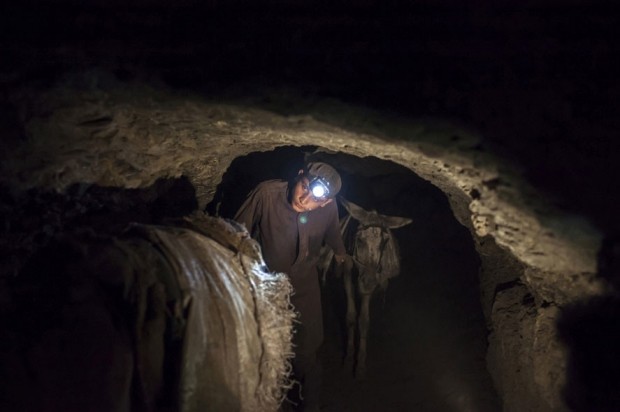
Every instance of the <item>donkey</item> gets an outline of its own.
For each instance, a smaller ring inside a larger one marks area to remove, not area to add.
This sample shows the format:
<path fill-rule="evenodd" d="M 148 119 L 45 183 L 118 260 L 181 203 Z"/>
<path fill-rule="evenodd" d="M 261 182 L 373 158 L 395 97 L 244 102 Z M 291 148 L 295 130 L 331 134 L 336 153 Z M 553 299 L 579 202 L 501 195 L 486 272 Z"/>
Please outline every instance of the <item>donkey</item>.
<path fill-rule="evenodd" d="M 380 288 L 385 290 L 389 279 L 398 275 L 400 270 L 400 255 L 397 241 L 390 230 L 402 227 L 413 222 L 408 218 L 382 215 L 373 210 L 369 211 L 339 196 L 340 202 L 349 213 L 341 219 L 340 226 L 347 252 L 352 259 L 346 261 L 343 268 L 344 282 L 347 300 L 347 312 L 346 316 L 347 330 L 347 346 L 345 356 L 345 366 L 351 368 L 354 364 L 356 326 L 357 322 L 359 338 L 354 372 L 357 379 L 361 379 L 365 375 L 367 347 L 367 339 L 369 327 L 369 309 L 370 301 L 374 291 Z M 327 256 L 323 261 L 322 267 L 324 274 L 330 264 L 332 256 Z M 357 225 L 352 225 L 351 218 L 357 221 Z M 355 302 L 359 300 L 359 314 Z"/>

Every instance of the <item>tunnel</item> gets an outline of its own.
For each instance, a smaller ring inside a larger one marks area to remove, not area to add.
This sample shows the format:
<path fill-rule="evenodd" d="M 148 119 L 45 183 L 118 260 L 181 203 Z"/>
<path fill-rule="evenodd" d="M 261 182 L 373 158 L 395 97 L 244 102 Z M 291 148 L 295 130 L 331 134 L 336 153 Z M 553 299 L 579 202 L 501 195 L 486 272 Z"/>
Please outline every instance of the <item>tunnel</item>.
<path fill-rule="evenodd" d="M 451 124 L 394 124 L 377 114 L 328 101 L 326 120 L 315 120 L 320 114 L 286 115 L 245 104 L 223 104 L 182 98 L 169 94 L 156 96 L 139 84 L 135 88 L 107 89 L 107 108 L 87 93 L 74 93 L 50 114 L 31 120 L 32 141 L 15 150 L 28 150 L 28 158 L 18 155 L 5 160 L 5 245 L 14 251 L 4 270 L 15 277 L 31 252 L 58 233 L 81 226 L 113 234 L 132 221 L 152 223 L 200 210 L 230 219 L 253 185 L 262 180 L 293 177 L 305 159 L 318 159 L 335 164 L 345 181 L 343 195 L 365 207 L 386 214 L 412 218 L 411 227 L 395 230 L 402 251 L 403 273 L 373 300 L 370 369 L 377 373 L 364 383 L 356 383 L 340 367 L 342 328 L 342 295 L 334 278 L 325 283 L 324 300 L 328 337 L 322 354 L 328 374 L 325 409 L 355 408 L 353 398 L 361 409 L 379 410 L 389 403 L 395 409 L 419 408 L 433 410 L 555 410 L 562 407 L 568 355 L 557 334 L 561 308 L 588 296 L 604 296 L 605 284 L 595 276 L 600 235 L 585 219 L 556 210 L 505 165 L 498 166 L 493 155 L 480 150 L 476 136 Z M 382 129 L 404 137 L 378 135 Z M 581 308 L 574 317 L 586 316 Z M 71 89 L 62 84 L 63 94 Z M 143 92 L 144 100 L 134 101 Z"/>
<path fill-rule="evenodd" d="M 343 367 L 343 293 L 340 279 L 331 275 L 321 282 L 326 336 L 320 355 L 324 371 L 322 411 L 612 411 L 620 409 L 618 297 L 617 138 L 617 11 L 601 5 L 545 0 L 493 6 L 446 1 L 322 2 L 320 7 L 306 2 L 183 1 L 173 4 L 145 1 L 132 5 L 94 0 L 79 4 L 66 0 L 57 2 L 31 1 L 9 7 L 3 17 L 0 104 L 0 211 L 1 217 L 0 318 L 13 328 L 16 303 L 10 285 L 22 275 L 24 267 L 57 236 L 80 230 L 117 237 L 131 223 L 157 225 L 198 211 L 230 220 L 251 189 L 261 180 L 292 178 L 308 158 L 332 164 L 343 177 L 342 197 L 381 214 L 411 218 L 412 224 L 393 230 L 401 250 L 402 271 L 372 300 L 368 378 L 359 382 Z M 1 380 L 17 382 L 23 371 L 3 357 Z M 2 340 L 0 351 L 12 353 L 14 341 Z M 14 393 L 27 398 L 30 388 L 18 387 Z M 0 391 L 0 406 L 10 393 Z"/>
<path fill-rule="evenodd" d="M 323 292 L 326 336 L 321 355 L 325 373 L 323 393 L 324 403 L 322 410 L 344 411 L 363 410 L 498 410 L 500 405 L 485 363 L 487 330 L 480 300 L 478 273 L 480 260 L 467 229 L 457 222 L 453 215 L 446 197 L 441 191 L 404 167 L 372 156 L 361 158 L 339 153 L 325 152 L 314 146 L 304 147 L 281 147 L 269 152 L 254 153 L 235 159 L 227 170 L 212 202 L 206 206 L 208 211 L 226 218 L 233 218 L 248 192 L 262 181 L 272 179 L 292 179 L 307 161 L 322 161 L 338 166 L 344 185 L 339 195 L 368 210 L 376 210 L 383 215 L 409 217 L 415 223 L 394 231 L 401 246 L 402 263 L 401 275 L 391 280 L 386 290 L 378 291 L 371 305 L 371 329 L 368 379 L 355 381 L 353 370 L 344 368 L 343 359 L 346 348 L 346 298 L 342 279 L 333 274 L 323 281 Z"/>

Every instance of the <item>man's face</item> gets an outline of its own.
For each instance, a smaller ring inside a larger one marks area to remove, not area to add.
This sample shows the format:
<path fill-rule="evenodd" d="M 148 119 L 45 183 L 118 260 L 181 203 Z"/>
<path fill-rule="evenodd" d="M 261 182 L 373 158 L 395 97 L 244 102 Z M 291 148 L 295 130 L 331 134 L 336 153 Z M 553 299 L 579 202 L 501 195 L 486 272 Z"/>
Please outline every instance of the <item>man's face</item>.
<path fill-rule="evenodd" d="M 291 205 L 296 212 L 304 212 L 311 211 L 324 206 L 330 203 L 332 199 L 325 198 L 317 199 L 312 194 L 309 187 L 309 179 L 305 177 L 301 177 L 296 184 L 293 191 L 293 195 L 291 201 Z"/>

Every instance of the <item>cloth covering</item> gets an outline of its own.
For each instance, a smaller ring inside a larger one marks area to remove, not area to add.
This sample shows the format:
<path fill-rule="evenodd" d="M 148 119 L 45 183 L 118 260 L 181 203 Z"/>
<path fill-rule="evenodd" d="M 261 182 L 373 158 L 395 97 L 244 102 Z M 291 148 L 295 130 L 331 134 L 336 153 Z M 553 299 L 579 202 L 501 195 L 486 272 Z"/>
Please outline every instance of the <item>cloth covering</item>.
<path fill-rule="evenodd" d="M 220 219 L 197 214 L 180 223 L 188 228 L 170 227 L 145 227 L 151 241 L 155 242 L 177 270 L 187 318 L 182 350 L 180 410 L 189 412 L 207 410 L 266 411 L 277 410 L 287 384 L 289 369 L 288 360 L 292 356 L 291 337 L 293 314 L 288 300 L 291 290 L 289 281 L 282 273 L 269 273 L 255 242 L 243 231 Z"/>
<path fill-rule="evenodd" d="M 82 411 L 141 411 L 172 410 L 184 412 L 215 411 L 276 411 L 289 388 L 293 311 L 289 300 L 291 285 L 285 274 L 268 272 L 258 245 L 239 225 L 199 213 L 170 225 L 160 226 L 134 224 L 120 237 L 98 236 L 91 232 L 66 234 L 33 257 L 8 290 L 16 306 L 9 313 L 15 321 L 7 325 L 3 349 L 0 353 L 0 370 L 16 371 L 10 376 L 0 373 L 5 378 L 0 397 L 9 410 Z"/>

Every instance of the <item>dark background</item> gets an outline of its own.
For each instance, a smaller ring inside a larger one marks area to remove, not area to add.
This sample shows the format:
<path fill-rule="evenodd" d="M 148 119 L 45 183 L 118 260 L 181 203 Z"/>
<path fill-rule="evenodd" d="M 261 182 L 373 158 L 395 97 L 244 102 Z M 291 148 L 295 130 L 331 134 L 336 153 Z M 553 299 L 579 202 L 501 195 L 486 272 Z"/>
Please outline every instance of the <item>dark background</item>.
<path fill-rule="evenodd" d="M 252 95 L 269 88 L 293 87 L 302 97 L 332 97 L 406 117 L 432 117 L 452 120 L 481 132 L 485 139 L 480 149 L 494 151 L 521 164 L 528 180 L 557 198 L 559 206 L 589 215 L 606 233 L 617 233 L 619 226 L 616 217 L 619 143 L 617 137 L 620 60 L 618 54 L 619 15 L 612 3 L 577 1 L 505 1 L 501 2 L 425 1 L 214 1 L 84 1 L 17 1 L 2 6 L 0 80 L 3 98 L 26 84 L 44 87 L 65 74 L 100 66 L 124 80 L 163 80 L 167 85 L 206 94 Z M 17 114 L 7 99 L 2 98 L 1 124 L 15 127 Z M 17 130 L 2 137 L 16 141 L 24 136 Z"/>

